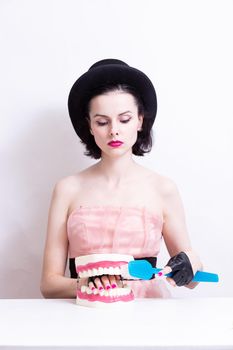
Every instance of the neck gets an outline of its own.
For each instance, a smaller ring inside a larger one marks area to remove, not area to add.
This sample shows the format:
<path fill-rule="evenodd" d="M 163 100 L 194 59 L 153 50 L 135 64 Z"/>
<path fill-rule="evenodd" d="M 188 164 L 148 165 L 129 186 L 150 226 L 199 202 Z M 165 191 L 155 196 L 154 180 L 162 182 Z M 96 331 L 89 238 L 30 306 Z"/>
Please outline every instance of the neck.
<path fill-rule="evenodd" d="M 137 166 L 136 162 L 132 159 L 132 153 L 127 153 L 119 157 L 109 157 L 108 155 L 104 154 L 101 159 L 99 163 L 97 164 L 97 168 L 99 172 L 109 186 L 109 187 L 116 188 L 127 183 L 132 175 L 135 173 L 135 167 Z"/>

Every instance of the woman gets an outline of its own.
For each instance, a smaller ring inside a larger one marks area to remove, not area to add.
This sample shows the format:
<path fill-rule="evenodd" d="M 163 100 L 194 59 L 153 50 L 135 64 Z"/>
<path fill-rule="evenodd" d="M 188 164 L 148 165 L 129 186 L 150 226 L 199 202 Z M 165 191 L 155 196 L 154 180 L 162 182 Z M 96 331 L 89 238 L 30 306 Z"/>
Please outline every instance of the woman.
<path fill-rule="evenodd" d="M 152 142 L 152 127 L 157 111 L 157 102 L 155 90 L 149 78 L 142 72 L 117 59 L 106 59 L 96 63 L 76 81 L 71 90 L 68 103 L 70 117 L 75 130 L 86 148 L 86 154 L 100 161 L 77 174 L 59 180 L 54 189 L 49 214 L 47 235 L 41 284 L 41 290 L 44 297 L 72 298 L 76 296 L 77 283 L 73 259 L 77 256 L 95 253 L 119 253 L 133 255 L 135 259 L 146 258 L 155 266 L 160 247 L 161 238 L 163 237 L 171 258 L 162 273 L 174 272 L 172 278 L 167 279 L 170 284 L 180 286 L 185 285 L 192 288 L 196 285 L 190 281 L 197 270 L 202 268 L 200 260 L 192 250 L 186 227 L 183 207 L 177 188 L 172 181 L 140 165 L 133 159 L 132 154 L 142 156 L 151 150 Z M 136 297 L 165 297 L 170 296 L 163 280 L 156 278 L 147 281 L 130 281 Z M 103 288 L 113 288 L 119 280 L 116 276 L 105 275 L 90 282 L 90 287 Z M 64 276 L 69 253 L 71 278 Z"/>

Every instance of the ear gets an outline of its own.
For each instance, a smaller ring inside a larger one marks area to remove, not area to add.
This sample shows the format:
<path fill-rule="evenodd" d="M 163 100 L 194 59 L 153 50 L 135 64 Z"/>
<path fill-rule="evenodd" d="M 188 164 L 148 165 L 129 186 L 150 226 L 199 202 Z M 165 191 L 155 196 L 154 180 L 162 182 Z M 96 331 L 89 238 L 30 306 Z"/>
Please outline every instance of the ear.
<path fill-rule="evenodd" d="M 90 132 L 93 136 L 93 133 L 91 129 L 90 128 Z"/>
<path fill-rule="evenodd" d="M 143 121 L 143 117 L 144 116 L 140 115 L 138 117 L 138 131 L 141 131 L 142 129 Z"/>

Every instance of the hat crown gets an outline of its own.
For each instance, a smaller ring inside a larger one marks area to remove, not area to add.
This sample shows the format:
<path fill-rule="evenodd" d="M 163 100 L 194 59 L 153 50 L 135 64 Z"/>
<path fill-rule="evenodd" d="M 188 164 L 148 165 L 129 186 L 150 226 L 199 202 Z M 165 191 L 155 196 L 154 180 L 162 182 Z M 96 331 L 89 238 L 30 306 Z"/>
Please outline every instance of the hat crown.
<path fill-rule="evenodd" d="M 93 70 L 91 69 L 99 67 L 101 66 L 110 65 L 122 65 L 127 66 L 129 65 L 124 62 L 120 60 L 116 59 L 104 59 L 102 60 L 101 60 L 93 64 L 89 69 L 89 70 Z"/>

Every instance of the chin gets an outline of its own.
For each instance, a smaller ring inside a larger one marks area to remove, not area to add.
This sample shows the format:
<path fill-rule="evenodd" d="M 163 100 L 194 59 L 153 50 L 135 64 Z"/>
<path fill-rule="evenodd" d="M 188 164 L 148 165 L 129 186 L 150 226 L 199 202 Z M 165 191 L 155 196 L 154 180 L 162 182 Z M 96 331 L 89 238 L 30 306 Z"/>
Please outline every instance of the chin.
<path fill-rule="evenodd" d="M 121 270 L 122 266 L 127 265 L 129 261 L 134 260 L 133 256 L 120 254 L 93 254 L 77 257 L 75 260 L 76 269 L 79 280 L 76 298 L 76 304 L 89 307 L 110 307 L 113 305 L 129 305 L 134 299 L 134 295 L 131 289 L 119 281 L 116 288 L 107 290 L 102 290 L 100 291 L 97 289 L 93 291 L 88 287 L 89 278 L 97 276 L 100 277 L 103 275 L 117 275 L 121 276 Z"/>
<path fill-rule="evenodd" d="M 108 150 L 104 149 L 101 149 L 102 156 L 106 155 L 107 156 L 112 158 L 116 158 L 122 156 L 126 154 L 132 154 L 132 147 L 123 147 L 125 148 L 120 148 L 106 149 Z"/>

